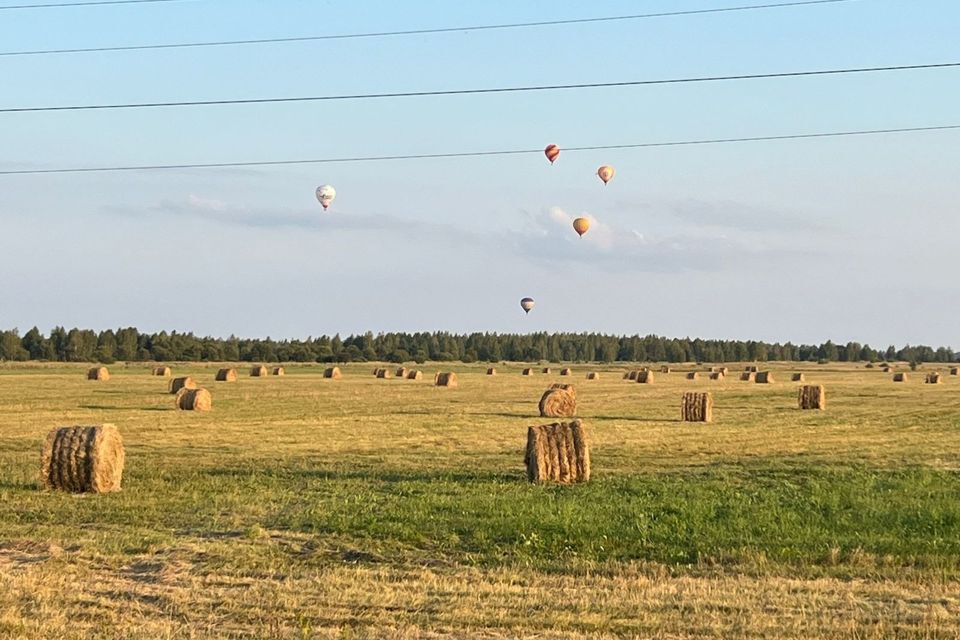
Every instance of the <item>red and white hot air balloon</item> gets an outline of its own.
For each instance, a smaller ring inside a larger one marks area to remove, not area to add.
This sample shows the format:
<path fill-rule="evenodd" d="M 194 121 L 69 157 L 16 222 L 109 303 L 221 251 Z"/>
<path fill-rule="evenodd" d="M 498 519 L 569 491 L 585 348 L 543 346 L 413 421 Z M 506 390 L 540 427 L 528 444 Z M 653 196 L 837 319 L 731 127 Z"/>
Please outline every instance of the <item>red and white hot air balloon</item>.
<path fill-rule="evenodd" d="M 552 165 L 560 154 L 560 148 L 555 144 L 550 144 L 545 148 L 544 153 L 547 158 Z"/>

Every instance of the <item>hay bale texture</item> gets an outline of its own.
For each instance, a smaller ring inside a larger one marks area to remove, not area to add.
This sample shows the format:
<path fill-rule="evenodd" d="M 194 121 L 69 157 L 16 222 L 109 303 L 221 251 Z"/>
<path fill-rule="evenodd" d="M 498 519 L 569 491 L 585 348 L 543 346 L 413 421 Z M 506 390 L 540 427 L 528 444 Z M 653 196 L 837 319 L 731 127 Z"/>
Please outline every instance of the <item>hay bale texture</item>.
<path fill-rule="evenodd" d="M 404 379 L 407 377 L 408 369 L 404 367 L 398 367 L 395 372 L 395 376 L 400 379 Z"/>
<path fill-rule="evenodd" d="M 636 381 L 638 378 L 640 374 L 640 370 L 631 370 L 627 375 L 627 379 L 631 381 Z"/>
<path fill-rule="evenodd" d="M 206 389 L 200 388 L 182 389 L 176 394 L 176 405 L 177 409 L 185 411 L 208 411 L 212 409 L 212 395 Z"/>
<path fill-rule="evenodd" d="M 182 389 L 197 389 L 197 382 L 190 376 L 178 377 L 171 380 L 168 386 L 168 390 L 170 394 L 176 394 Z"/>
<path fill-rule="evenodd" d="M 580 419 L 569 422 L 529 427 L 524 461 L 526 466 L 528 480 L 533 483 L 544 483 L 553 482 L 567 484 L 589 481 L 591 474 L 589 434 Z"/>
<path fill-rule="evenodd" d="M 160 377 L 170 377 L 172 374 L 171 368 L 164 366 L 160 366 L 153 369 L 153 375 Z"/>
<path fill-rule="evenodd" d="M 926 375 L 925 380 L 925 384 L 942 384 L 942 374 L 939 372 L 933 372 Z"/>
<path fill-rule="evenodd" d="M 385 368 L 379 368 L 376 373 L 376 377 L 379 379 L 388 379 L 392 378 L 392 372 Z"/>
<path fill-rule="evenodd" d="M 754 381 L 757 373 L 750 372 L 744 371 L 746 372 L 741 373 L 740 378 L 741 381 L 745 381 L 750 382 Z"/>
<path fill-rule="evenodd" d="M 761 384 L 770 384 L 775 382 L 774 377 L 771 372 L 766 371 L 756 373 L 755 382 Z"/>
<path fill-rule="evenodd" d="M 520 375 L 527 376 L 532 376 L 533 372 L 532 368 L 526 368 L 522 370 L 522 374 Z"/>
<path fill-rule="evenodd" d="M 574 417 L 577 411 L 576 394 L 574 389 L 568 385 L 565 385 L 570 388 L 563 388 L 563 386 L 555 386 L 545 391 L 540 400 L 539 405 L 540 416 L 553 418 Z"/>
<path fill-rule="evenodd" d="M 588 380 L 599 380 L 600 378 L 599 373 L 595 372 L 588 372 L 586 376 L 587 381 Z"/>
<path fill-rule="evenodd" d="M 560 373 L 561 376 L 572 376 L 573 372 L 571 368 L 563 368 Z"/>
<path fill-rule="evenodd" d="M 698 380 L 699 378 L 699 373 L 694 371 L 692 372 L 688 372 L 686 375 L 686 379 L 689 380 Z"/>
<path fill-rule="evenodd" d="M 805 375 L 802 373 L 794 373 L 791 378 L 793 382 L 804 382 L 805 380 Z"/>
<path fill-rule="evenodd" d="M 268 371 L 266 367 L 262 365 L 256 365 L 251 368 L 250 375 L 252 377 L 265 377 L 268 375 Z"/>
<path fill-rule="evenodd" d="M 79 426 L 59 428 L 49 433 L 42 450 L 40 480 L 43 488 L 78 493 L 103 493 L 120 491 L 125 454 L 121 436 L 113 425 L 105 424 L 98 426 Z"/>
<path fill-rule="evenodd" d="M 713 399 L 712 394 L 708 393 L 685 392 L 683 396 L 681 411 L 682 420 L 686 422 L 712 422 L 713 418 Z"/>
<path fill-rule="evenodd" d="M 497 372 L 495 368 L 492 367 L 487 369 L 486 374 L 488 376 L 492 376 L 497 375 Z"/>
<path fill-rule="evenodd" d="M 221 368 L 218 372 L 215 379 L 219 382 L 236 382 L 238 379 L 238 375 L 236 370 L 232 368 Z"/>
<path fill-rule="evenodd" d="M 826 408 L 826 397 L 824 385 L 804 385 L 799 388 L 798 393 L 798 405 L 801 410 L 822 410 Z"/>
<path fill-rule="evenodd" d="M 406 379 L 411 380 L 423 380 L 423 375 L 422 371 L 416 370 L 409 370 L 406 375 Z"/>
<path fill-rule="evenodd" d="M 458 388 L 458 380 L 456 372 L 441 372 L 436 374 L 435 379 L 435 386 L 441 387 L 454 388 Z"/>
<path fill-rule="evenodd" d="M 339 367 L 329 367 L 324 370 L 323 378 L 328 379 L 342 379 L 342 373 Z"/>
<path fill-rule="evenodd" d="M 276 376 L 285 376 L 285 367 L 281 367 L 277 366 L 279 367 L 274 367 L 271 371 L 271 375 Z"/>
<path fill-rule="evenodd" d="M 95 367 L 88 370 L 87 375 L 87 380 L 103 381 L 107 381 L 111 378 L 108 369 L 105 367 Z"/>
<path fill-rule="evenodd" d="M 900 372 L 894 374 L 893 378 L 893 382 L 904 383 L 908 381 L 908 377 L 906 373 Z"/>
<path fill-rule="evenodd" d="M 639 371 L 636 379 L 637 383 L 644 384 L 653 384 L 654 380 L 653 372 L 646 370 Z"/>

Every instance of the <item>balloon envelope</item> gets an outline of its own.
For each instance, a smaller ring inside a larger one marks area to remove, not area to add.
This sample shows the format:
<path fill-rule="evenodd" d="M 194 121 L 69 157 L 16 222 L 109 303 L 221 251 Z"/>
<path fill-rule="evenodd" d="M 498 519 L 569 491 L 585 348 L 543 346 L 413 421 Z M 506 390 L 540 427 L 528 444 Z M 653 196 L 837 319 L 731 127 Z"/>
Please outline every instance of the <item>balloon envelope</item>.
<path fill-rule="evenodd" d="M 552 165 L 560 154 L 560 148 L 554 144 L 550 144 L 545 148 L 544 153 Z"/>
<path fill-rule="evenodd" d="M 336 197 L 336 191 L 334 187 L 330 185 L 322 185 L 316 189 L 316 196 L 325 211 L 330 206 Z"/>
<path fill-rule="evenodd" d="M 607 165 L 603 165 L 598 169 L 597 174 L 602 181 L 606 184 L 611 180 L 612 180 L 615 174 L 615 169 L 611 166 Z"/>
<path fill-rule="evenodd" d="M 535 305 L 535 301 L 531 298 L 523 298 L 520 302 L 521 306 L 526 313 L 529 313 L 533 309 Z"/>
<path fill-rule="evenodd" d="M 573 222 L 573 228 L 579 235 L 581 237 L 589 230 L 590 226 L 590 220 L 583 217 L 578 217 Z"/>

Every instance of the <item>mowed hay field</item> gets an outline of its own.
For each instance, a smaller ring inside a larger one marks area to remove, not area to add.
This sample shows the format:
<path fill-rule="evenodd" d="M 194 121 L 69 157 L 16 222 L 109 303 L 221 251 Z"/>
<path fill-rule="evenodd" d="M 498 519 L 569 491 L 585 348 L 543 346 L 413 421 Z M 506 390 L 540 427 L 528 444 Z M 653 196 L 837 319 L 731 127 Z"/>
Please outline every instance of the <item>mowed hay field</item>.
<path fill-rule="evenodd" d="M 854 365 L 773 365 L 775 384 L 741 382 L 736 364 L 724 381 L 685 378 L 694 365 L 676 365 L 647 385 L 620 379 L 632 366 L 573 366 L 573 375 L 521 375 L 524 364 L 497 364 L 497 376 L 485 376 L 487 365 L 423 365 L 424 380 L 374 379 L 372 363 L 343 366 L 343 379 L 323 379 L 324 366 L 286 366 L 285 377 L 250 378 L 248 365 L 238 365 L 238 382 L 215 383 L 218 365 L 172 364 L 173 376 L 191 376 L 214 395 L 212 412 L 177 411 L 166 381 L 145 364 L 111 365 L 109 381 L 86 381 L 88 366 L 0 365 L 0 638 L 313 638 L 526 637 L 777 638 L 956 638 L 960 633 L 960 377 L 945 375 L 944 384 L 926 385 L 921 370 L 899 384 L 888 374 Z M 115 424 L 125 440 L 126 464 L 121 493 L 79 496 L 39 489 L 40 446 L 56 426 Z M 555 381 L 575 384 L 578 412 L 592 438 L 592 479 L 583 485 L 542 486 L 527 484 L 523 458 L 528 426 L 552 422 L 538 417 L 538 400 Z M 714 403 L 712 424 L 679 422 L 683 391 L 712 391 Z M 827 411 L 799 411 L 794 371 L 827 389 Z M 432 384 L 436 371 L 457 372 L 459 388 L 437 388 Z"/>

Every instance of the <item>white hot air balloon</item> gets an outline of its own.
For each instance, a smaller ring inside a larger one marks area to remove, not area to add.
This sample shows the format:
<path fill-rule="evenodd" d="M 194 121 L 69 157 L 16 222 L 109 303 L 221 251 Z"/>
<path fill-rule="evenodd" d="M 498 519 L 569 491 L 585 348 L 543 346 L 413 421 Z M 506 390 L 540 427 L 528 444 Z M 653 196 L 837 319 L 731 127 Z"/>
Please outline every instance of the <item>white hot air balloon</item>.
<path fill-rule="evenodd" d="M 324 210 L 327 210 L 336 197 L 336 189 L 330 185 L 322 185 L 316 189 L 316 197 L 322 206 Z"/>

